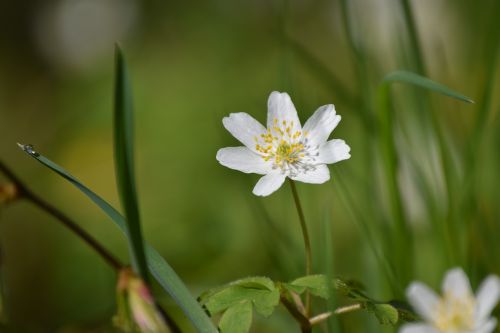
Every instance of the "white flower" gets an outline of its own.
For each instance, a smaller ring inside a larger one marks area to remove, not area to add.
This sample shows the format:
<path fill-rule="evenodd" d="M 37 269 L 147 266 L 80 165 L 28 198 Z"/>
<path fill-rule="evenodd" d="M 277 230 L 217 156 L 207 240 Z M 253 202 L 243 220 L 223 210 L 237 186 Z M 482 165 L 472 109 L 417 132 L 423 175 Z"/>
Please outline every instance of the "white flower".
<path fill-rule="evenodd" d="M 490 316 L 500 297 L 500 279 L 496 276 L 491 275 L 483 281 L 475 296 L 472 292 L 469 281 L 462 269 L 456 268 L 447 272 L 442 287 L 443 296 L 439 296 L 425 285 L 415 281 L 407 288 L 407 296 L 410 303 L 425 322 L 421 323 L 411 323 L 403 326 L 399 333 L 489 333 L 493 331 L 497 324 L 496 318 Z"/>
<path fill-rule="evenodd" d="M 327 141 L 330 134 L 340 121 L 341 117 L 337 115 L 333 105 L 326 105 L 317 109 L 302 128 L 295 107 L 287 93 L 272 92 L 269 97 L 268 102 L 267 129 L 247 113 L 233 113 L 223 119 L 223 124 L 226 129 L 245 146 L 223 148 L 218 151 L 216 158 L 224 166 L 247 173 L 254 173 L 263 175 L 253 189 L 253 193 L 260 196 L 268 196 L 279 188 L 287 177 L 302 182 L 318 184 L 326 182 L 330 177 L 329 169 L 326 165 L 350 158 L 350 148 L 343 140 L 335 139 Z"/>

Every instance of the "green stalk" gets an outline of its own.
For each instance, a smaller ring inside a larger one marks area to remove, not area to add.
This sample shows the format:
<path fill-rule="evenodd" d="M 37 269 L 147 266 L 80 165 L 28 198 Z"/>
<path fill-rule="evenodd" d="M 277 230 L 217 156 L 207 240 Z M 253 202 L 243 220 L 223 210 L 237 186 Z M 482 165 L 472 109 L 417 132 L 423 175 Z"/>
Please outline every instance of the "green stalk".
<path fill-rule="evenodd" d="M 411 47 L 414 58 L 416 69 L 420 75 L 425 76 L 425 66 L 422 54 L 416 25 L 414 17 L 409 0 L 403 0 L 401 1 L 403 12 L 403 14 L 408 32 Z"/>
<path fill-rule="evenodd" d="M 399 166 L 393 128 L 394 128 L 393 117 L 391 113 L 390 94 L 390 88 L 389 84 L 382 84 L 380 87 L 378 104 L 379 130 L 380 147 L 389 200 L 391 215 L 394 220 L 393 246 L 397 249 L 394 254 L 394 258 L 398 272 L 397 273 L 399 280 L 405 285 L 408 281 L 408 276 L 411 275 L 412 251 L 412 242 L 405 215 L 398 177 Z"/>
<path fill-rule="evenodd" d="M 340 5 L 344 29 L 354 60 L 354 68 L 356 75 L 357 85 L 361 92 L 360 101 L 360 111 L 365 129 L 362 133 L 365 142 L 376 142 L 376 122 L 373 105 L 373 90 L 370 81 L 370 76 L 367 58 L 364 53 L 362 41 L 356 36 L 353 30 L 353 21 L 349 11 L 349 2 L 346 0 L 341 0 Z M 362 145 L 362 158 L 364 158 L 364 164 L 368 168 L 364 171 L 374 179 L 378 177 L 376 168 L 372 168 L 372 161 L 376 160 L 376 149 L 371 145 Z M 369 211 L 369 216 L 373 216 L 378 201 L 373 200 L 372 194 L 376 191 L 374 182 L 368 182 L 363 192 Z M 374 241 L 380 244 L 391 244 L 391 237 L 386 233 L 378 233 Z M 393 292 L 396 290 L 396 286 L 391 286 Z M 385 248 L 383 252 L 389 252 Z M 392 251 L 389 253 L 396 253 Z"/>
<path fill-rule="evenodd" d="M 457 244 L 453 240 L 457 239 L 457 230 L 453 227 L 459 218 L 456 214 L 457 194 L 457 187 L 455 182 L 457 177 L 448 145 L 445 140 L 445 137 L 437 116 L 431 109 L 431 104 L 426 93 L 422 93 L 417 95 L 416 103 L 420 104 L 420 108 L 428 111 L 430 118 L 432 128 L 437 140 L 440 159 L 444 177 L 446 191 L 448 200 L 447 215 L 443 222 L 442 229 L 449 233 L 445 238 L 452 241 L 451 247 L 456 251 L 449 251 L 448 255 L 452 265 L 457 264 L 456 260 Z M 423 56 L 414 15 L 409 0 L 401 0 L 402 9 L 410 43 L 411 53 L 414 57 L 414 63 L 417 73 L 426 77 L 426 68 Z"/>
<path fill-rule="evenodd" d="M 292 179 L 289 179 L 295 204 L 297 209 L 304 241 L 305 253 L 305 259 L 306 275 L 311 275 L 312 269 L 312 254 L 310 241 L 306 223 L 305 218 L 302 207 L 298 194 L 295 183 Z M 309 291 L 306 294 L 306 315 L 309 316 L 311 311 L 311 297 Z"/>
<path fill-rule="evenodd" d="M 478 197 L 474 187 L 477 180 L 478 172 L 478 161 L 482 152 L 482 145 L 484 136 L 488 129 L 487 123 L 493 109 L 492 104 L 495 88 L 495 81 L 498 64 L 500 48 L 500 29 L 498 29 L 497 24 L 491 24 L 492 25 L 487 31 L 487 45 L 492 45 L 492 49 L 488 49 L 484 57 L 484 67 L 488 69 L 482 97 L 478 105 L 478 110 L 474 127 L 466 154 L 465 163 L 465 174 L 463 195 L 460 202 L 461 213 L 465 216 L 466 226 L 466 232 L 472 228 L 472 222 L 479 213 L 478 201 Z M 467 244 L 466 252 L 468 256 L 468 266 L 474 265 L 472 257 L 473 237 L 469 236 Z M 500 9 L 500 3 L 497 3 L 494 12 Z"/>

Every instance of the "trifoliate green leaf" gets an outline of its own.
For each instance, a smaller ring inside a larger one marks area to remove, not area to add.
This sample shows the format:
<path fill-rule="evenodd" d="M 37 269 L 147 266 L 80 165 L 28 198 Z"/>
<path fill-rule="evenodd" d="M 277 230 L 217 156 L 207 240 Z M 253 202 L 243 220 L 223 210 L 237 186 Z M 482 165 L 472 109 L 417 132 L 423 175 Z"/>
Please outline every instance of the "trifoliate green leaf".
<path fill-rule="evenodd" d="M 234 286 L 240 286 L 246 288 L 258 289 L 262 289 L 272 291 L 276 288 L 274 282 L 270 279 L 266 277 L 260 277 L 249 277 L 237 280 L 229 283 L 225 285 L 216 287 L 208 290 L 204 292 L 198 297 L 198 301 L 203 304 L 211 297 L 216 294 L 225 289 Z"/>
<path fill-rule="evenodd" d="M 329 291 L 327 283 L 327 279 L 325 275 L 311 275 L 302 277 L 295 280 L 287 285 L 294 291 L 300 294 L 306 289 L 312 294 L 316 296 L 321 297 L 328 300 L 329 295 Z"/>
<path fill-rule="evenodd" d="M 224 286 L 212 289 L 204 293 L 199 297 L 199 301 L 204 305 L 211 315 L 221 312 L 242 302 L 248 301 L 255 306 L 255 310 L 260 314 L 264 316 L 268 316 L 272 313 L 274 309 L 279 303 L 280 294 L 273 281 L 264 277 L 251 277 L 232 282 Z"/>
<path fill-rule="evenodd" d="M 224 314 L 223 314 L 219 323 L 219 326 L 221 333 L 247 333 L 250 329 L 252 321 L 252 306 L 251 302 L 247 301 L 235 305 L 227 309 Z"/>

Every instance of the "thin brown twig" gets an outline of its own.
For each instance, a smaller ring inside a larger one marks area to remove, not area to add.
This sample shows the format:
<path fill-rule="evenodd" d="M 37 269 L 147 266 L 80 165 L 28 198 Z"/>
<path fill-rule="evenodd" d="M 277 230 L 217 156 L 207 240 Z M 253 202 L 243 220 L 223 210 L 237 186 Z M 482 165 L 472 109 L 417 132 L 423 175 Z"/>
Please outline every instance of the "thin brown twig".
<path fill-rule="evenodd" d="M 280 300 L 281 302 L 289 312 L 298 322 L 301 328 L 302 333 L 311 333 L 312 329 L 311 324 L 308 318 L 301 313 L 295 306 L 292 302 L 291 302 L 283 295 L 281 295 Z"/>
<path fill-rule="evenodd" d="M 0 170 L 8 179 L 14 183 L 17 188 L 18 194 L 18 198 L 23 198 L 31 202 L 61 222 L 62 224 L 73 232 L 91 247 L 114 269 L 118 271 L 125 266 L 96 240 L 65 214 L 29 189 L 14 173 L 8 166 L 0 160 Z"/>
<path fill-rule="evenodd" d="M 96 240 L 71 219 L 55 207 L 38 196 L 21 181 L 20 178 L 15 175 L 13 171 L 9 168 L 0 159 L 0 170 L 16 187 L 16 191 L 17 198 L 23 198 L 29 201 L 57 219 L 65 226 L 73 232 L 91 247 L 115 270 L 118 271 L 124 269 L 125 265 L 123 264 L 117 259 Z M 157 307 L 161 315 L 165 320 L 172 333 L 180 333 L 181 331 L 175 322 L 165 310 L 157 303 Z"/>
<path fill-rule="evenodd" d="M 297 309 L 305 316 L 307 316 L 306 310 L 301 298 L 300 295 L 294 292 L 290 291 L 290 295 L 294 301 Z"/>

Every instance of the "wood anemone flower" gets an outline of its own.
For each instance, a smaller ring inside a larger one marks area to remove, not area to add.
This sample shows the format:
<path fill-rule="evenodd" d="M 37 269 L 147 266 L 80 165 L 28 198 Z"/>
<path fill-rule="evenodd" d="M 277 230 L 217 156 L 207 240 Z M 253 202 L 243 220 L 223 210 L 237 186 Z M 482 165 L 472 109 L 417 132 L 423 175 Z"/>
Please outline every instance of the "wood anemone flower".
<path fill-rule="evenodd" d="M 218 151 L 216 157 L 219 162 L 226 167 L 247 173 L 254 173 L 263 175 L 252 190 L 254 194 L 260 196 L 267 196 L 279 189 L 287 177 L 300 182 L 320 184 L 330 180 L 330 174 L 327 164 L 335 163 L 350 158 L 350 148 L 343 140 L 337 139 L 327 140 L 342 118 L 336 114 L 334 105 L 330 104 L 319 107 L 302 128 L 294 105 L 287 93 L 272 92 L 269 97 L 268 102 L 267 129 L 247 113 L 233 113 L 223 119 L 223 126 L 245 146 L 223 148 Z"/>

